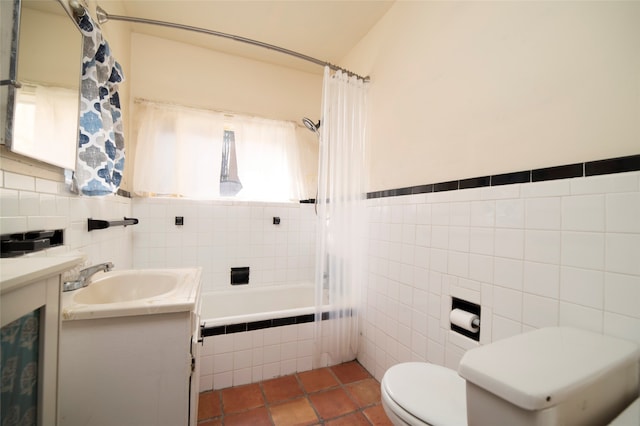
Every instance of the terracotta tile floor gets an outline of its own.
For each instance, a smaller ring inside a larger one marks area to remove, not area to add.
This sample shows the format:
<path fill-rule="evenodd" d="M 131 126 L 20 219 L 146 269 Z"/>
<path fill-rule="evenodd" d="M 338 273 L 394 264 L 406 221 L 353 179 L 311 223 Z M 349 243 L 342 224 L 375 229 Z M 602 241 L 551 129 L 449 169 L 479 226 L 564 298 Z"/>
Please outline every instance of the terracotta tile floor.
<path fill-rule="evenodd" d="M 200 393 L 199 399 L 198 426 L 230 425 L 271 426 L 317 425 L 340 426 L 362 425 L 366 426 L 391 425 L 381 406 L 380 393 L 380 384 L 356 360 L 340 365 L 303 372 L 264 381 L 259 383 Z"/>

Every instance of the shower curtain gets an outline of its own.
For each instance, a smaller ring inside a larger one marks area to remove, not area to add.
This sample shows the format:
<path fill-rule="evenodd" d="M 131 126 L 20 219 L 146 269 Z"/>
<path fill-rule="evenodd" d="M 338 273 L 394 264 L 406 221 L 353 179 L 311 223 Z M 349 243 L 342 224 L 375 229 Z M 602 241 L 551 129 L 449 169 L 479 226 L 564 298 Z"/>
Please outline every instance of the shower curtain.
<path fill-rule="evenodd" d="M 331 365 L 356 359 L 359 341 L 358 314 L 361 303 L 361 288 L 366 276 L 365 260 L 366 256 L 366 213 L 364 204 L 366 199 L 365 151 L 367 132 L 367 95 L 368 83 L 339 71 L 333 73 L 326 66 L 324 72 L 322 107 L 322 126 L 320 130 L 320 141 L 317 206 L 317 242 L 315 284 L 316 292 L 316 344 L 314 367 Z"/>

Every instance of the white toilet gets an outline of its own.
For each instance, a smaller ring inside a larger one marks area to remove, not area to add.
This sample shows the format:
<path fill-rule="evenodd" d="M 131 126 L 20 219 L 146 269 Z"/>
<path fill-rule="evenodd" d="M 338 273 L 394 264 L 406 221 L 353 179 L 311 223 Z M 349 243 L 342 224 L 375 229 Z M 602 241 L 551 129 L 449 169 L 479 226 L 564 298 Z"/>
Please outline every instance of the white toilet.
<path fill-rule="evenodd" d="M 640 381 L 640 348 L 635 343 L 587 331 L 566 327 L 550 327 L 518 335 L 467 351 L 460 363 L 459 374 L 452 370 L 426 363 L 405 363 L 396 365 L 387 370 L 381 382 L 382 405 L 394 425 L 433 425 L 482 426 L 507 424 L 511 426 L 584 425 L 603 425 L 610 422 L 638 397 Z"/>
<path fill-rule="evenodd" d="M 387 370 L 381 382 L 381 397 L 383 407 L 387 415 L 394 425 L 398 426 L 405 425 L 466 425 L 465 380 L 460 377 L 456 371 L 438 365 L 418 362 L 409 362 L 395 365 Z"/>

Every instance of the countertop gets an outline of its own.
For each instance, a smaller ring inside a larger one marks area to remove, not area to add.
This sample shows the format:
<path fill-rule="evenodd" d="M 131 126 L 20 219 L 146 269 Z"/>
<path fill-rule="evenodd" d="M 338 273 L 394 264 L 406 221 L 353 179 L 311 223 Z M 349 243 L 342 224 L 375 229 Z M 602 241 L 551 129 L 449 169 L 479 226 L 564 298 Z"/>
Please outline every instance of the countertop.
<path fill-rule="evenodd" d="M 79 253 L 74 252 L 67 254 L 60 254 L 53 256 L 26 256 L 14 258 L 4 258 L 0 259 L 0 294 L 4 294 L 17 289 L 34 281 L 56 275 L 73 268 L 79 264 L 84 260 L 83 256 Z"/>

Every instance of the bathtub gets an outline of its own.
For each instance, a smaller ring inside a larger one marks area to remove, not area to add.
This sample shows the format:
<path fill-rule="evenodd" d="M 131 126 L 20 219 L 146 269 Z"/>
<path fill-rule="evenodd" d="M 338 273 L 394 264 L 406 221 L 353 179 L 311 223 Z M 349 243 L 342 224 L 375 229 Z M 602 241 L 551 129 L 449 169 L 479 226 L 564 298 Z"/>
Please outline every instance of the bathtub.
<path fill-rule="evenodd" d="M 316 342 L 315 331 L 315 301 L 313 284 L 293 284 L 265 287 L 242 286 L 201 294 L 201 335 L 203 347 L 200 354 L 200 392 L 257 382 L 284 375 L 310 370 Z M 322 310 L 322 318 L 326 319 L 329 308 L 325 305 Z"/>
<path fill-rule="evenodd" d="M 222 334 L 221 327 L 225 327 L 224 333 L 243 331 L 259 328 L 268 328 L 268 321 L 274 321 L 278 324 L 285 325 L 302 322 L 309 322 L 314 320 L 315 307 L 314 284 L 292 284 L 288 285 L 257 287 L 242 286 L 229 289 L 203 293 L 201 297 L 201 327 L 204 337 L 209 335 Z M 247 329 L 243 330 L 238 324 L 247 324 Z"/>

